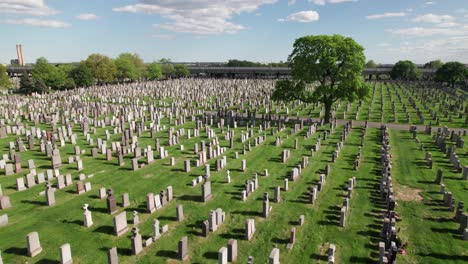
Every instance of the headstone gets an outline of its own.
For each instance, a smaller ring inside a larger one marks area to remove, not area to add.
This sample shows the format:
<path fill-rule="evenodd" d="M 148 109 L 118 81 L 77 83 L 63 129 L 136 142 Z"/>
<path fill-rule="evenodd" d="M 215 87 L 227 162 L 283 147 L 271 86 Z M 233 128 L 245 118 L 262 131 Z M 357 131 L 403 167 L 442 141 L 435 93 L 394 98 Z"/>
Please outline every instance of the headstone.
<path fill-rule="evenodd" d="M 132 230 L 131 245 L 132 243 L 132 251 L 133 255 L 137 255 L 143 250 L 142 237 L 140 233 L 139 235 L 139 228 L 137 227 L 133 227 Z"/>
<path fill-rule="evenodd" d="M 46 202 L 48 206 L 52 206 L 55 205 L 55 190 L 50 182 L 48 182 L 46 186 L 46 192 L 45 190 L 46 198 Z"/>
<path fill-rule="evenodd" d="M 125 208 L 129 207 L 130 205 L 129 195 L 128 193 L 124 193 L 122 196 L 122 207 Z"/>
<path fill-rule="evenodd" d="M 206 180 L 202 185 L 202 201 L 205 202 L 206 202 L 212 199 L 211 188 L 211 182 L 210 180 Z"/>
<path fill-rule="evenodd" d="M 218 252 L 218 264 L 227 264 L 228 262 L 228 249 L 226 247 L 222 247 Z"/>
<path fill-rule="evenodd" d="M 236 262 L 237 260 L 237 240 L 233 239 L 230 239 L 228 242 L 228 261 L 231 262 Z"/>
<path fill-rule="evenodd" d="M 117 249 L 118 248 L 115 247 L 111 248 L 108 252 L 107 257 L 108 255 L 108 264 L 118 264 L 118 256 Z"/>
<path fill-rule="evenodd" d="M 36 256 L 42 252 L 42 248 L 40 244 L 38 232 L 32 232 L 27 235 L 27 254 L 29 257 L 33 257 Z"/>
<path fill-rule="evenodd" d="M 108 214 L 113 214 L 117 212 L 117 206 L 114 194 L 113 193 L 112 189 L 108 189 L 107 192 L 107 210 Z"/>
<path fill-rule="evenodd" d="M 176 210 L 177 220 L 178 222 L 182 222 L 184 220 L 183 207 L 182 205 L 177 205 Z"/>
<path fill-rule="evenodd" d="M 6 209 L 11 207 L 11 205 L 10 200 L 8 196 L 0 196 L 0 209 Z"/>
<path fill-rule="evenodd" d="M 26 190 L 26 187 L 24 183 L 24 179 L 22 176 L 21 178 L 17 178 L 16 182 L 17 184 L 17 191 L 21 191 Z"/>
<path fill-rule="evenodd" d="M 0 215 L 0 227 L 4 226 L 8 224 L 8 215 L 6 214 L 2 215 Z"/>
<path fill-rule="evenodd" d="M 61 264 L 71 264 L 73 263 L 71 251 L 71 247 L 69 243 L 65 244 L 60 247 Z"/>
<path fill-rule="evenodd" d="M 186 260 L 188 257 L 188 238 L 189 237 L 185 236 L 178 242 L 178 259 L 181 260 Z"/>
<path fill-rule="evenodd" d="M 128 231 L 127 220 L 126 212 L 125 211 L 119 214 L 114 217 L 114 233 L 116 236 L 120 236 L 124 234 Z"/>
<path fill-rule="evenodd" d="M 83 208 L 84 212 L 83 213 L 84 221 L 84 225 L 85 227 L 89 227 L 93 225 L 92 216 L 91 212 L 88 209 L 89 204 L 84 204 Z"/>
<path fill-rule="evenodd" d="M 279 256 L 280 252 L 278 248 L 274 248 L 271 252 L 269 256 L 269 262 L 267 263 L 272 264 L 280 264 L 280 258 Z"/>

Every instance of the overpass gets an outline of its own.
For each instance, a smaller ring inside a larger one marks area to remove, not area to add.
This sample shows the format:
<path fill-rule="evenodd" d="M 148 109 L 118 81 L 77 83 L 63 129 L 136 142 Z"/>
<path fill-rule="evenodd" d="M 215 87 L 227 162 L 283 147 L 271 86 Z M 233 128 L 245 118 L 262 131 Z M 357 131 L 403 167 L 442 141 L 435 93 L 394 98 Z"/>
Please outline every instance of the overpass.
<path fill-rule="evenodd" d="M 287 67 L 239 67 L 209 66 L 197 66 L 189 65 L 188 68 L 192 77 L 206 77 L 219 78 L 223 77 L 230 78 L 287 78 L 291 77 L 291 69 Z M 363 75 L 367 78 L 374 76 L 381 77 L 379 76 L 389 75 L 394 65 L 383 65 L 385 66 L 374 68 L 364 68 Z M 7 66 L 7 72 L 9 76 L 21 76 L 25 74 L 31 74 L 33 66 Z M 428 77 L 434 75 L 436 70 L 434 69 L 419 68 L 424 77 Z"/>

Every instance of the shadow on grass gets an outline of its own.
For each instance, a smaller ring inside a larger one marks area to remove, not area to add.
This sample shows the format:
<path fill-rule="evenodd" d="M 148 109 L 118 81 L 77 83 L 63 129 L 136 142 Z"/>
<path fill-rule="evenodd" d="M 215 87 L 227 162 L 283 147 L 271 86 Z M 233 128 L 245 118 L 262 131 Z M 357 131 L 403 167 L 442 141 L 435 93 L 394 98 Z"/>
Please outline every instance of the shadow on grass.
<path fill-rule="evenodd" d="M 49 259 L 42 259 L 37 262 L 35 263 L 40 264 L 55 264 L 60 263 L 60 261 Z"/>
<path fill-rule="evenodd" d="M 12 247 L 7 249 L 3 252 L 10 254 L 13 254 L 21 256 L 26 256 L 27 254 L 27 250 L 26 248 L 22 248 Z"/>
<path fill-rule="evenodd" d="M 179 197 L 178 198 L 178 199 L 184 201 L 188 201 L 201 202 L 201 196 L 195 195 L 183 195 Z"/>
<path fill-rule="evenodd" d="M 114 231 L 114 227 L 110 226 L 101 226 L 93 230 L 93 232 L 106 234 L 111 235 L 112 235 Z"/>
<path fill-rule="evenodd" d="M 311 257 L 310 255 L 311 259 L 319 261 L 326 261 L 324 262 L 328 261 L 328 257 L 326 256 L 314 253 L 313 255 L 312 253 Z"/>
<path fill-rule="evenodd" d="M 208 259 L 210 259 L 217 260 L 218 258 L 218 252 L 207 252 L 203 254 L 203 258 L 204 257 Z"/>
<path fill-rule="evenodd" d="M 27 203 L 35 205 L 45 206 L 48 204 L 44 201 L 34 201 L 26 200 L 22 200 L 21 203 Z"/>
<path fill-rule="evenodd" d="M 161 250 L 156 253 L 156 256 L 168 258 L 175 259 L 179 258 L 178 257 L 178 253 L 174 251 L 166 250 Z"/>

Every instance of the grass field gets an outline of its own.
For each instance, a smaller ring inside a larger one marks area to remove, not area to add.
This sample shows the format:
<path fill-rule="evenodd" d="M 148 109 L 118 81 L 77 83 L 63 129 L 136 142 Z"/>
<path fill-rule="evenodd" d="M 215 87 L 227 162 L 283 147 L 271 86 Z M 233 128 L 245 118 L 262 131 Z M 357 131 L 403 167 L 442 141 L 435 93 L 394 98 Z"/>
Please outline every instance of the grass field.
<path fill-rule="evenodd" d="M 378 128 L 354 127 L 346 139 L 336 162 L 331 159 L 344 127 L 339 125 L 322 143 L 322 147 L 311 157 L 310 151 L 329 125 L 319 127 L 316 133 L 306 138 L 308 126 L 296 133 L 291 135 L 292 123 L 280 132 L 276 124 L 260 132 L 258 121 L 251 141 L 253 150 L 242 153 L 241 135 L 252 128 L 240 125 L 235 130 L 235 144 L 231 150 L 224 136 L 228 129 L 212 126 L 222 147 L 227 147 L 227 152 L 210 161 L 213 199 L 205 203 L 201 202 L 201 185 L 192 188 L 192 179 L 204 174 L 204 166 L 196 167 L 193 162 L 190 173 L 184 172 L 184 161 L 198 159 L 193 146 L 202 140 L 211 141 L 203 128 L 199 137 L 180 136 L 180 144 L 169 146 L 167 129 L 154 135 L 176 160 L 176 166 L 170 166 L 168 158 L 161 160 L 155 150 L 155 162 L 135 171 L 131 169 L 131 154 L 125 156 L 125 166 L 119 166 L 115 154 L 110 162 L 101 154 L 96 158 L 91 157 L 91 148 L 78 124 L 73 127 L 78 137 L 77 143 L 85 153 L 81 155 L 84 166 L 83 171 L 77 172 L 75 163 L 67 164 L 68 156 L 74 155 L 74 146 L 68 143 L 60 149 L 63 165 L 60 169 L 61 174 L 72 173 L 74 185 L 55 191 L 56 205 L 48 208 L 44 195 L 38 194 L 46 189 L 43 183 L 21 192 L 16 191 L 16 179 L 28 173 L 27 160 L 34 159 L 38 174 L 50 168 L 50 159 L 40 152 L 38 139 L 34 149 L 21 153 L 23 172 L 4 177 L 4 170 L 0 169 L 0 182 L 4 195 L 10 196 L 12 208 L 0 211 L 0 215 L 8 213 L 9 223 L 0 228 L 0 250 L 4 263 L 56 263 L 60 260 L 59 246 L 70 242 L 74 263 L 105 263 L 109 248 L 117 247 L 120 263 L 177 263 L 177 243 L 184 236 L 188 236 L 189 263 L 217 263 L 219 249 L 227 244 L 229 239 L 237 239 L 239 254 L 238 263 L 246 263 L 248 256 L 253 256 L 256 263 L 266 263 L 271 250 L 279 247 L 281 263 L 327 263 L 327 250 L 330 243 L 337 245 L 336 263 L 376 263 L 378 259 L 383 204 L 379 192 L 380 174 L 380 132 Z M 468 259 L 467 241 L 463 241 L 457 230 L 459 226 L 453 219 L 454 214 L 443 205 L 439 187 L 434 182 L 438 168 L 444 169 L 443 182 L 456 201 L 467 201 L 468 182 L 463 180 L 460 173 L 454 171 L 449 160 L 436 146 L 431 136 L 419 131 L 418 138 L 425 144 L 422 151 L 408 130 L 390 130 L 391 159 L 393 163 L 392 175 L 398 204 L 396 210 L 400 218 L 397 224 L 399 237 L 408 244 L 407 253 L 396 258 L 400 263 L 466 263 Z M 409 98 L 413 98 L 428 122 L 430 114 L 420 101 L 423 95 L 395 84 L 377 83 L 371 97 L 361 103 L 337 104 L 337 118 L 345 113 L 348 119 L 406 123 L 403 103 L 408 107 L 411 123 L 420 124 L 415 108 L 410 105 Z M 131 256 L 131 231 L 120 237 L 113 236 L 113 215 L 106 214 L 106 200 L 99 200 L 98 191 L 101 187 L 112 188 L 117 197 L 119 212 L 126 211 L 130 230 L 133 210 L 139 212 L 139 227 L 144 239 L 151 237 L 153 219 L 158 219 L 162 226 L 168 224 L 170 231 L 137 256 Z M 146 193 L 158 193 L 168 186 L 173 186 L 174 199 L 165 207 L 152 214 L 146 213 Z M 283 187 L 284 179 L 301 161 L 303 156 L 309 156 L 309 166 L 302 170 L 300 179 L 289 183 L 289 191 L 281 191 L 281 202 L 273 203 L 274 187 Z M 201 236 L 201 225 L 217 207 L 226 211 L 226 220 L 219 229 L 205 238 Z M 356 177 L 357 184 L 352 194 L 345 227 L 339 227 L 340 213 L 348 179 Z M 26 256 L 26 234 L 38 231 L 43 251 L 33 259 Z M 308 189 L 317 183 L 327 163 L 332 167 L 315 204 L 308 203 Z M 320 109 L 314 105 L 290 104 L 289 115 L 318 115 Z M 243 202 L 240 197 L 246 181 L 255 173 L 259 175 L 259 188 Z M 80 195 L 75 193 L 75 184 L 80 173 L 94 176 L 84 181 L 92 183 L 92 191 Z M 95 224 L 88 229 L 83 226 L 83 206 L 88 203 Z M 246 219 L 255 219 L 256 231 L 251 241 L 244 239 Z M 262 201 L 264 192 L 269 193 L 272 210 L 267 218 L 262 217 Z M 156 145 L 146 130 L 138 140 L 142 148 Z M 10 141 L 15 141 L 15 135 L 0 140 L 0 154 L 8 154 Z M 361 136 L 365 136 L 360 167 L 355 171 L 352 166 L 361 145 Z M 291 251 L 286 248 L 292 227 L 297 227 L 296 242 Z M 468 164 L 468 144 L 457 150 L 461 163 Z M 131 204 L 126 210 L 121 207 L 121 194 L 129 192 Z M 220 171 L 215 171 L 216 163 L 223 156 L 227 156 L 227 167 Z M 456 115 L 450 127 L 465 127 L 464 117 Z M 178 222 L 176 216 L 176 205 L 183 205 L 185 220 Z M 432 153 L 434 164 L 429 170 L 424 159 L 427 150 Z M 292 155 L 285 164 L 281 162 L 282 149 L 290 149 Z M 252 139 L 266 134 L 266 141 L 254 148 Z M 188 121 L 174 128 L 194 129 L 197 123 Z M 92 138 L 104 137 L 107 128 L 98 128 Z M 241 172 L 241 162 L 247 159 L 247 172 Z M 305 215 L 305 225 L 298 226 L 299 215 Z M 230 170 L 231 184 L 225 183 L 226 170 Z M 279 135 L 284 143 L 279 147 L 275 146 L 275 140 Z M 121 135 L 112 134 L 111 141 L 121 141 Z M 162 118 L 161 125 L 169 126 L 169 118 Z M 395 103 L 396 115 L 392 114 L 391 100 Z M 448 124 L 448 118 L 441 117 L 441 124 Z M 286 106 L 277 106 L 280 113 L 285 111 Z M 269 177 L 262 176 L 264 169 L 268 169 Z M 299 142 L 298 150 L 293 147 L 296 138 Z M 43 129 L 51 129 L 50 125 L 40 124 Z M 429 109 L 439 109 L 439 103 Z M 234 158 L 235 152 L 239 152 L 239 159 Z M 461 136 L 467 142 L 468 136 Z"/>

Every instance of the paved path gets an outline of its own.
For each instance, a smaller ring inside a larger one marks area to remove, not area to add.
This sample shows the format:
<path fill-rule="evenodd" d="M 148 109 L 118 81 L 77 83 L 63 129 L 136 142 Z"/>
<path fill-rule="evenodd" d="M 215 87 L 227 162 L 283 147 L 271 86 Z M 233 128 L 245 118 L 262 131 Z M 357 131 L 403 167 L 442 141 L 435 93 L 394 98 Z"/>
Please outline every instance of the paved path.
<path fill-rule="evenodd" d="M 405 130 L 409 130 L 412 124 L 389 123 L 385 123 L 368 121 L 368 126 L 374 128 L 379 128 L 382 124 L 386 125 L 390 129 Z M 366 121 L 347 120 L 341 119 L 337 119 L 337 123 L 340 125 L 346 124 L 350 121 L 352 121 L 353 126 L 365 126 Z M 298 120 L 312 120 L 312 122 L 319 122 L 322 120 L 319 118 L 311 118 L 304 116 L 296 117 L 298 116 L 288 116 L 289 120 L 293 121 Z M 458 133 L 460 130 L 462 134 L 466 130 L 468 134 L 468 127 L 464 128 L 448 128 Z M 425 131 L 426 125 L 422 125 L 418 124 L 413 126 L 416 126 L 418 131 Z M 247 113 L 237 113 L 239 117 L 247 118 Z M 432 126 L 432 131 L 437 131 L 438 128 L 442 128 L 444 127 Z M 204 111 L 208 114 L 217 114 L 217 111 Z M 262 118 L 262 114 L 257 114 L 256 116 L 257 120 Z M 287 116 L 279 116 L 283 119 Z"/>

